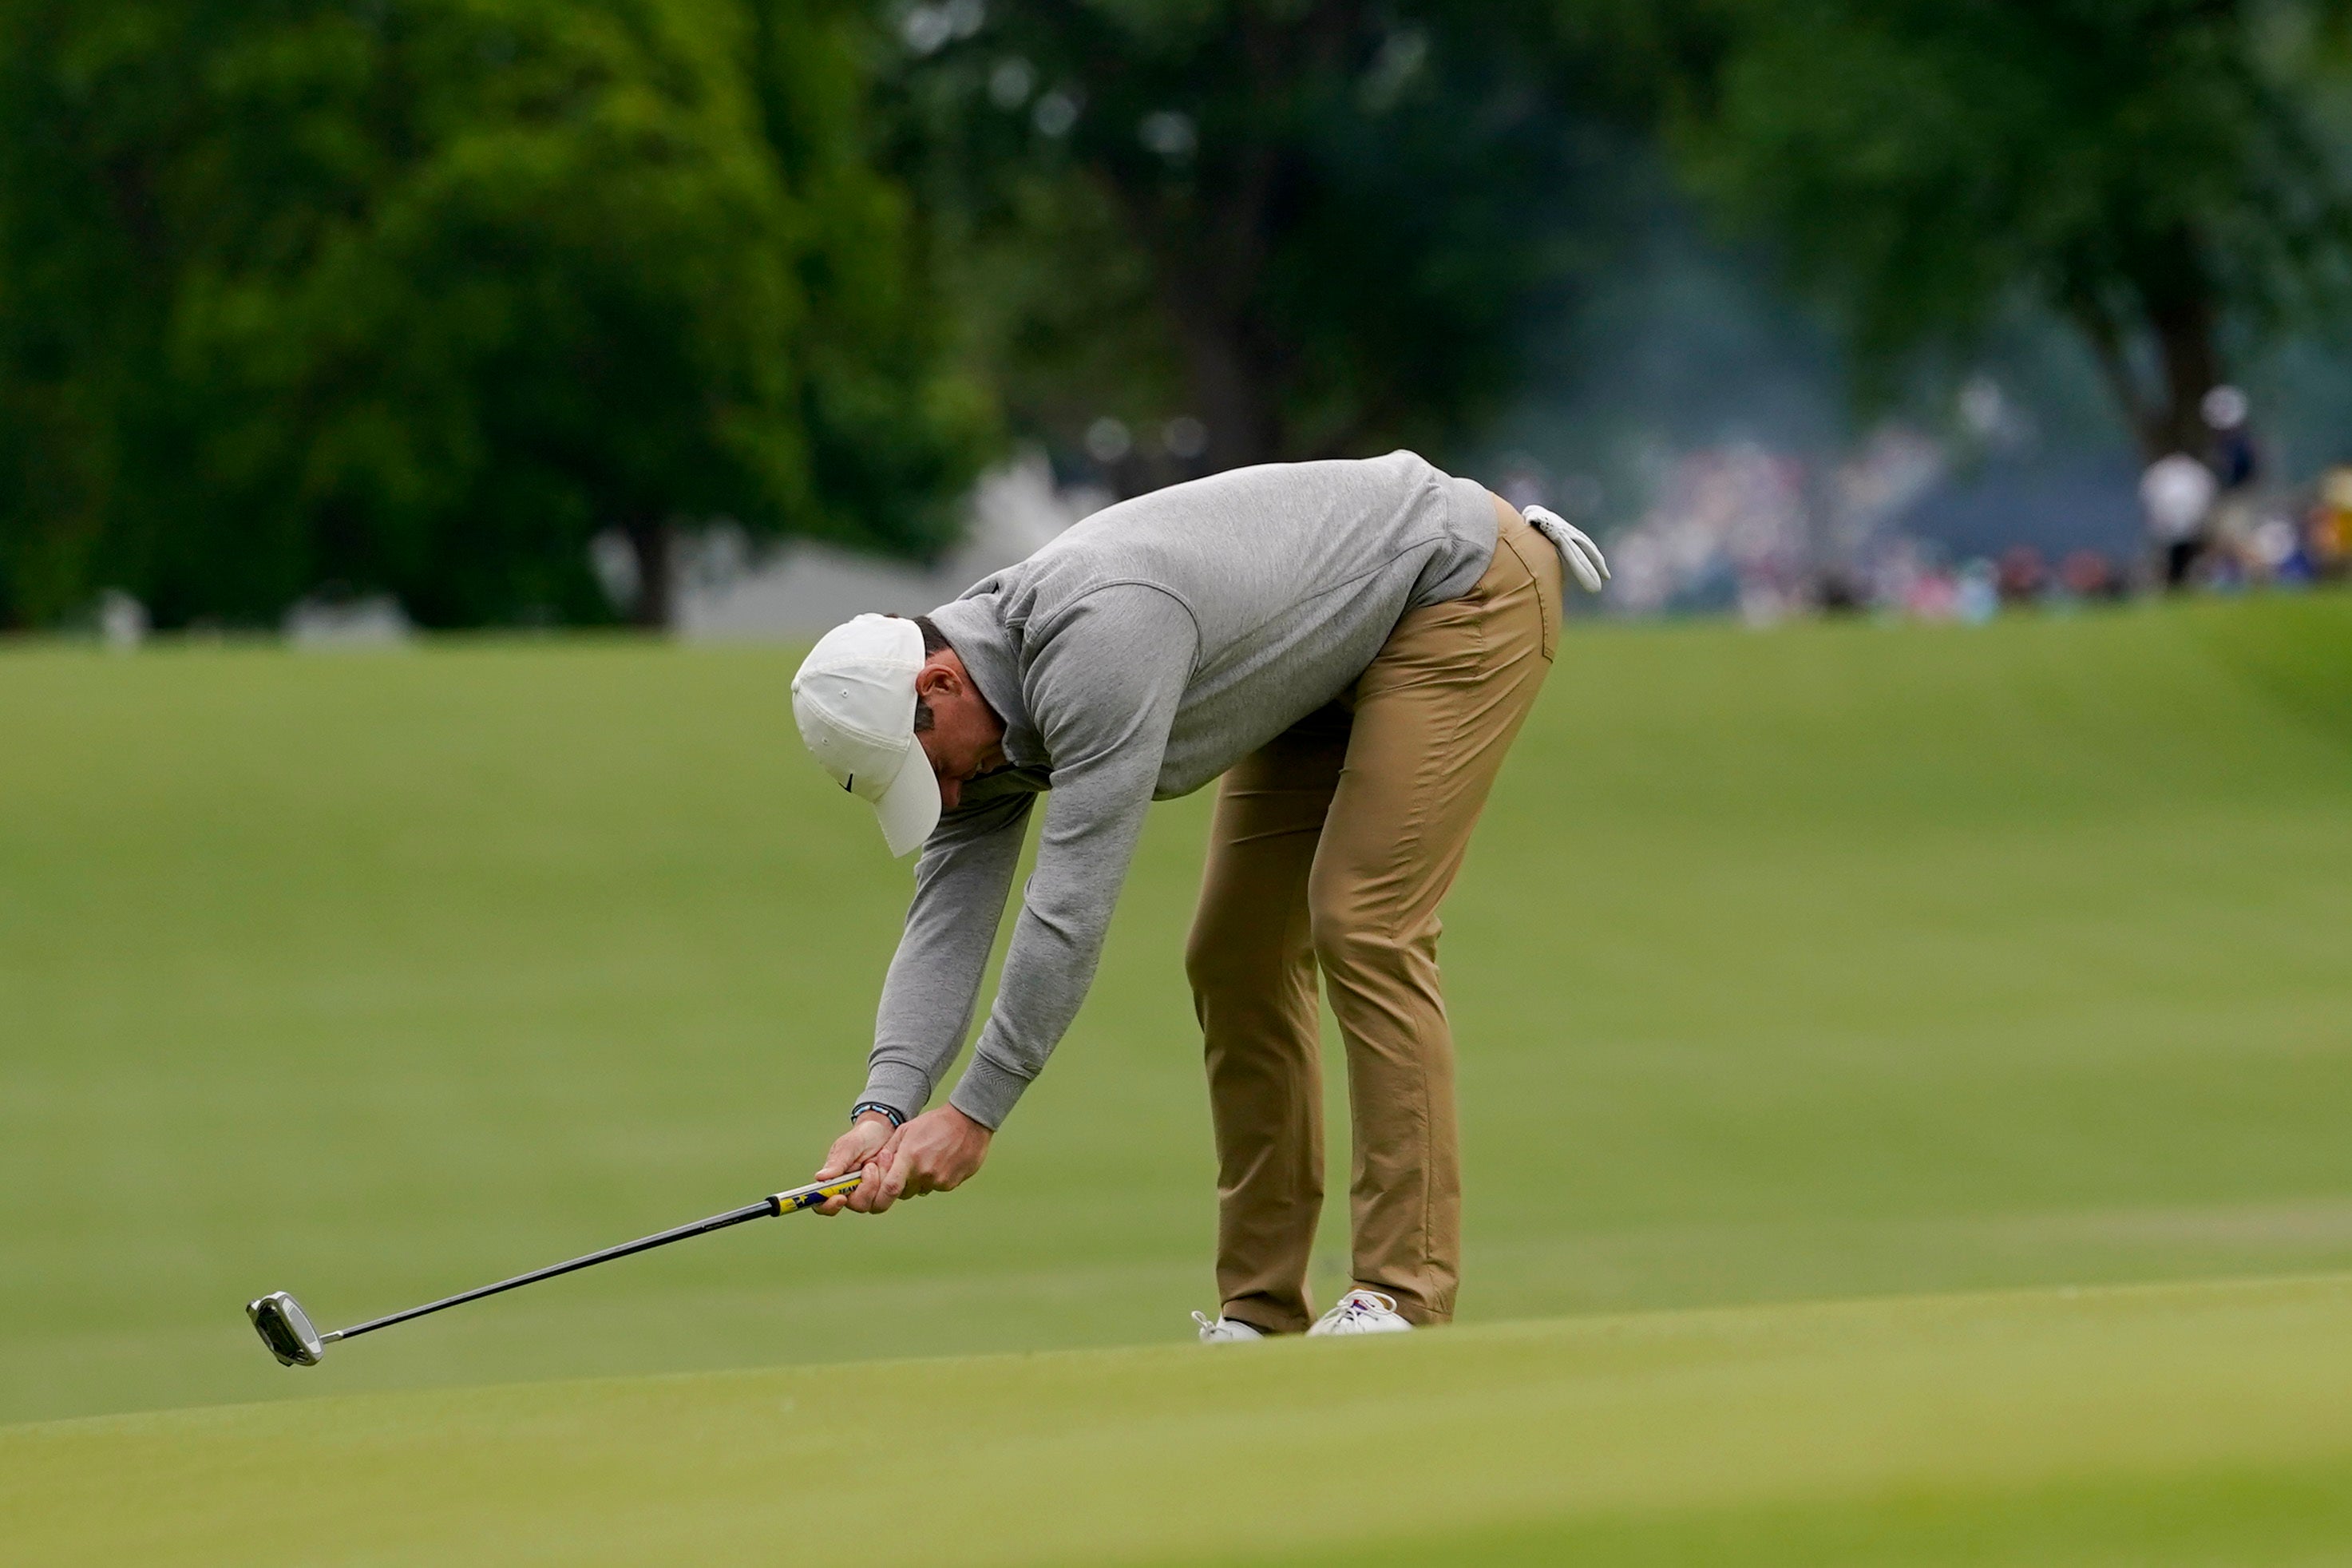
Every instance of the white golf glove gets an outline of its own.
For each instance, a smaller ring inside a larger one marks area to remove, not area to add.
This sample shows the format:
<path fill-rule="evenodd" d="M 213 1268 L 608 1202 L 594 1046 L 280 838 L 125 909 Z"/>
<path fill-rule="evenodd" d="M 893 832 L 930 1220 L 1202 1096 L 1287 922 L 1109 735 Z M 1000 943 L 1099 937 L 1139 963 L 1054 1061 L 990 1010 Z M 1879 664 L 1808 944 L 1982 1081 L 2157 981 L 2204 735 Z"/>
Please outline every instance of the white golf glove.
<path fill-rule="evenodd" d="M 1598 544 L 1589 536 L 1549 509 L 1538 505 L 1528 508 L 1523 513 L 1526 521 L 1555 545 L 1570 573 L 1587 592 L 1599 594 L 1610 577 L 1609 567 Z"/>

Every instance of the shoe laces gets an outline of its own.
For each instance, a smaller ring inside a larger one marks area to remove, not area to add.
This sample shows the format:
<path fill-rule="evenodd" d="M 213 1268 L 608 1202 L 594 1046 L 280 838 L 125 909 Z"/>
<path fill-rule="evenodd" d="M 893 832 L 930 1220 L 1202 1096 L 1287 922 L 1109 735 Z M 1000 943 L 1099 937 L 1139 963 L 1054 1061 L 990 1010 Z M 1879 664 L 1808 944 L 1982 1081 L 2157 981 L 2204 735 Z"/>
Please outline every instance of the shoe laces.
<path fill-rule="evenodd" d="M 1213 1330 L 1219 1320 L 1213 1320 L 1202 1312 L 1194 1310 L 1191 1314 L 1194 1321 L 1203 1331 Z"/>
<path fill-rule="evenodd" d="M 1396 1313 L 1397 1303 L 1394 1298 L 1384 1293 L 1368 1289 L 1359 1289 L 1350 1291 L 1340 1304 L 1341 1316 L 1349 1320 L 1370 1315 L 1375 1312 Z"/>

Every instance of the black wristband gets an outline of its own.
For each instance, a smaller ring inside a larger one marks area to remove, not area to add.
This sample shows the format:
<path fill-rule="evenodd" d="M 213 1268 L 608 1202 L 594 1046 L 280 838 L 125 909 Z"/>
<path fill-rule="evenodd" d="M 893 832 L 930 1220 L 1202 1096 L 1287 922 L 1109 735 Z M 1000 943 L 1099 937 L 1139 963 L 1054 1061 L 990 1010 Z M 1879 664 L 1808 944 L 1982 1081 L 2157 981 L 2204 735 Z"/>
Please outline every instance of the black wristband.
<path fill-rule="evenodd" d="M 895 1109 L 879 1101 L 862 1101 L 852 1108 L 849 1119 L 853 1124 L 866 1111 L 876 1111 L 884 1115 L 896 1129 L 904 1125 L 906 1119 L 904 1115 Z"/>

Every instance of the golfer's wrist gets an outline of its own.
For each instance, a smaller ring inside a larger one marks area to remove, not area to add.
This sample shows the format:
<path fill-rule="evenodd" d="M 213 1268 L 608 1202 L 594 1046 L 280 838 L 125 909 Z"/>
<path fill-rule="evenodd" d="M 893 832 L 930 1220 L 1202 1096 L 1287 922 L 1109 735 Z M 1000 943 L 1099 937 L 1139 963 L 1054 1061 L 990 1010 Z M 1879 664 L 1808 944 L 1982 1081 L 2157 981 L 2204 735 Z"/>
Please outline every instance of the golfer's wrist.
<path fill-rule="evenodd" d="M 907 1117 L 894 1107 L 877 1100 L 865 1100 L 851 1108 L 850 1120 L 853 1126 L 870 1119 L 879 1120 L 894 1130 L 904 1125 Z"/>

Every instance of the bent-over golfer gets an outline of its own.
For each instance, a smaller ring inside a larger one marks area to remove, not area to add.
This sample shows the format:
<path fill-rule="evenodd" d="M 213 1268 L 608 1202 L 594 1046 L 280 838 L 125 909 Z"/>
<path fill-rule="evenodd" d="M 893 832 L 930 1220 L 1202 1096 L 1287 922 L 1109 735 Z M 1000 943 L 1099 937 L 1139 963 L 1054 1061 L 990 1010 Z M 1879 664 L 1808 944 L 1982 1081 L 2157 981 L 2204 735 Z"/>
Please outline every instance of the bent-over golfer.
<path fill-rule="evenodd" d="M 1437 966 L 1438 914 L 1489 789 L 1556 654 L 1564 564 L 1596 591 L 1607 571 L 1591 540 L 1540 508 L 1522 515 L 1483 488 L 1400 451 L 1377 459 L 1259 466 L 1182 484 L 1109 507 L 923 618 L 860 616 L 821 640 L 792 683 L 795 717 L 807 744 L 843 788 L 872 804 L 894 856 L 921 848 L 908 922 L 884 984 L 866 1089 L 819 1176 L 865 1168 L 864 1184 L 824 1208 L 881 1213 L 900 1198 L 954 1189 L 981 1168 L 992 1137 L 1068 1028 L 1087 992 L 1150 804 L 1223 778 L 1186 966 L 1202 1033 L 1219 1164 L 1218 1318 L 1197 1314 L 1203 1340 L 1394 1331 L 1450 1319 L 1459 1274 L 1459 1189 L 1454 1052 Z M 1319 969 L 1345 1042 L 1353 1102 L 1353 1290 L 1318 1321 L 1307 1284 L 1324 1173 L 1316 980 Z M 995 1000 L 968 1067 L 944 1105 L 925 1110 L 963 1043 L 1037 795 L 1053 795 Z"/>

